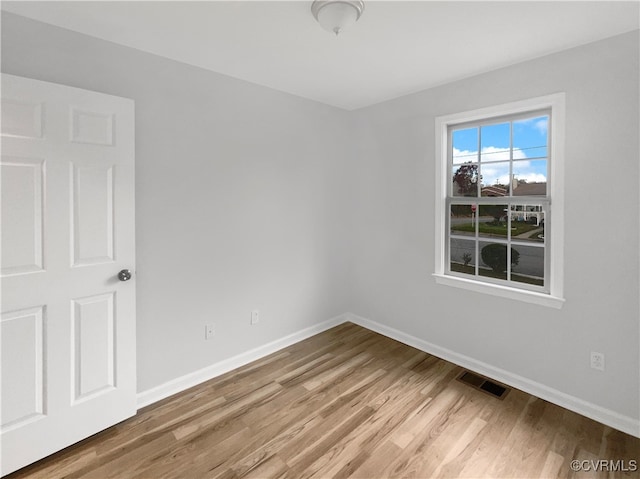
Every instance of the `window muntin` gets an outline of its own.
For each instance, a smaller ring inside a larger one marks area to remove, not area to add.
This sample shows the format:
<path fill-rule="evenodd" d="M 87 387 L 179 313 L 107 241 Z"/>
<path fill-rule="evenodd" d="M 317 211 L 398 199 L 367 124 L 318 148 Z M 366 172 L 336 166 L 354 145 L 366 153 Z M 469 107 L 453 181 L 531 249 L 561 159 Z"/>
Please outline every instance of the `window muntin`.
<path fill-rule="evenodd" d="M 446 200 L 447 234 L 445 245 L 447 258 L 445 262 L 446 274 L 479 281 L 545 293 L 549 293 L 549 245 L 547 241 L 551 215 L 551 200 L 548 187 L 551 157 L 550 132 L 551 111 L 547 109 L 503 117 L 447 126 L 447 161 L 448 183 Z"/>

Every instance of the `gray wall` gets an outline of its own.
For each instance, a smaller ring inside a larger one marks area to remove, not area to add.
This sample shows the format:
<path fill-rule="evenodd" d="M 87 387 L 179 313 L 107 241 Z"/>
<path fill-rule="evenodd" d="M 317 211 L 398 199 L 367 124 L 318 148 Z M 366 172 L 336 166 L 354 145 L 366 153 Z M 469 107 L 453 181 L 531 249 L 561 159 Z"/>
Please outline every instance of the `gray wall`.
<path fill-rule="evenodd" d="M 133 98 L 136 106 L 136 187 L 138 391 L 145 390 L 338 315 L 347 310 L 344 235 L 346 216 L 343 208 L 346 180 L 342 172 L 351 156 L 344 126 L 349 119 L 341 110 L 93 38 L 2 12 L 2 72 Z M 216 339 L 204 342 L 204 324 L 211 321 L 216 323 Z M 261 324 L 250 327 L 250 315 L 253 308 L 261 311 Z"/>
<path fill-rule="evenodd" d="M 3 13 L 2 32 L 2 71 L 132 98 L 136 101 L 138 308 L 139 392 L 349 310 L 429 342 L 626 416 L 639 418 L 639 204 L 638 33 L 627 34 L 401 98 L 354 112 L 346 112 L 113 44 Z M 434 117 L 547 94 L 566 91 L 565 306 L 558 310 L 441 286 L 434 283 Z M 589 351 L 606 353 L 606 372 L 589 369 Z M 211 319 L 217 323 L 218 335 L 214 342 L 202 341 L 204 323 Z M 249 327 L 249 312 L 258 307 L 263 316 L 260 326 Z"/>
<path fill-rule="evenodd" d="M 354 290 L 351 304 L 353 312 L 431 343 L 625 415 L 638 419 L 640 379 L 639 324 L 639 155 L 639 96 L 638 33 L 634 32 L 394 100 L 357 111 L 358 182 L 354 186 Z M 435 284 L 431 275 L 434 271 L 435 117 L 549 94 L 566 91 L 565 218 L 565 304 L 561 311 Z M 590 350 L 606 353 L 606 372 L 589 369 Z"/>

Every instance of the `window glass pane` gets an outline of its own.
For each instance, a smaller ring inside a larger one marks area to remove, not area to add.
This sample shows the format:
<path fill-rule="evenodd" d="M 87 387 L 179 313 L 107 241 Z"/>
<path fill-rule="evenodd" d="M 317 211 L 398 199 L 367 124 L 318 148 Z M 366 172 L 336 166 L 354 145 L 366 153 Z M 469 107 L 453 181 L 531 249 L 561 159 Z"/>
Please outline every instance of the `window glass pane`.
<path fill-rule="evenodd" d="M 481 162 L 503 161 L 510 159 L 510 122 L 485 126 L 481 128 Z"/>
<path fill-rule="evenodd" d="M 544 243 L 544 213 L 542 205 L 537 204 L 535 205 L 512 205 L 510 209 L 511 219 L 511 238 L 520 241 L 528 241 L 540 243 Z"/>
<path fill-rule="evenodd" d="M 478 128 L 468 128 L 470 129 L 458 130 L 453 131 L 452 136 L 452 156 L 454 165 L 459 164 L 478 161 Z"/>
<path fill-rule="evenodd" d="M 478 181 L 478 164 L 465 163 L 465 164 L 454 166 L 452 170 L 452 192 L 453 196 L 477 197 Z"/>
<path fill-rule="evenodd" d="M 506 204 L 502 204 L 500 205 L 479 205 L 478 211 L 479 213 L 479 236 L 482 238 L 498 238 L 507 239 L 507 219 L 508 208 Z"/>
<path fill-rule="evenodd" d="M 533 160 L 531 161 L 525 160 L 523 161 L 513 161 L 513 170 L 514 182 L 513 196 L 546 196 L 547 188 L 547 160 Z"/>
<path fill-rule="evenodd" d="M 513 159 L 528 158 L 540 158 L 548 156 L 547 148 L 548 132 L 548 115 L 513 122 Z"/>
<path fill-rule="evenodd" d="M 475 236 L 475 218 L 476 206 L 467 204 L 465 205 L 457 205 L 453 204 L 450 209 L 450 228 L 451 234 L 471 236 Z"/>
<path fill-rule="evenodd" d="M 475 260 L 476 262 L 475 244 L 475 240 L 467 240 L 455 238 L 450 238 L 450 269 L 454 272 L 459 272 L 471 275 L 475 275 Z"/>
<path fill-rule="evenodd" d="M 513 281 L 541 286 L 544 286 L 544 247 L 538 247 L 517 245 L 513 245 L 512 249 L 518 252 L 515 263 L 512 251 L 512 269 L 511 280 Z"/>
<path fill-rule="evenodd" d="M 479 271 L 479 275 L 489 277 L 507 280 L 507 245 L 503 243 L 496 243 L 481 241 L 479 244 L 480 258 Z"/>
<path fill-rule="evenodd" d="M 495 163 L 481 164 L 481 180 L 482 184 L 481 195 L 494 197 L 499 196 L 508 196 L 509 192 L 510 162 L 503 162 L 501 163 Z"/>

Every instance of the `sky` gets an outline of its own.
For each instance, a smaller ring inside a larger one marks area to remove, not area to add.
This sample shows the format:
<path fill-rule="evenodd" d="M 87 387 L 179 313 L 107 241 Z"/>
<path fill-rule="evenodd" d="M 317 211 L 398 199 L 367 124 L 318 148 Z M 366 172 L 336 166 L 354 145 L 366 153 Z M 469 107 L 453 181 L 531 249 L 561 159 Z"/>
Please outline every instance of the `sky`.
<path fill-rule="evenodd" d="M 509 183 L 509 166 L 511 135 L 511 125 L 513 125 L 513 173 L 517 179 L 529 182 L 546 182 L 547 174 L 548 126 L 548 116 L 537 116 L 515 121 L 511 124 L 506 122 L 453 131 L 453 158 L 454 172 L 458 165 L 468 162 L 477 163 L 480 149 L 480 172 L 483 186 L 498 184 L 505 185 Z"/>

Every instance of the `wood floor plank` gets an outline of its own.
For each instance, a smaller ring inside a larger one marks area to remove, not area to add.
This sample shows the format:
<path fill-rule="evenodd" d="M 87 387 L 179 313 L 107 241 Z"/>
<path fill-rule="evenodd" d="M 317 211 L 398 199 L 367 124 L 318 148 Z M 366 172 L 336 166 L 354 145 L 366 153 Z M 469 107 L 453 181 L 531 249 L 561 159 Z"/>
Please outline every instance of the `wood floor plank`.
<path fill-rule="evenodd" d="M 449 444 L 443 445 L 442 449 L 443 459 L 437 466 L 430 477 L 451 477 L 454 469 L 451 466 L 458 464 L 462 464 L 466 458 L 463 455 L 470 445 L 479 435 L 486 426 L 487 422 L 479 418 L 475 417 L 468 426 L 464 430 L 457 440 L 453 437 Z"/>
<path fill-rule="evenodd" d="M 236 451 L 239 444 L 246 444 L 252 440 L 253 435 L 249 428 L 241 422 L 243 427 L 228 437 L 221 441 L 214 439 L 215 435 L 193 437 L 188 445 L 182 444 L 178 447 L 185 449 L 192 449 L 191 453 L 180 459 L 173 455 L 170 450 L 159 460 L 151 460 L 137 470 L 135 474 L 126 477 L 133 479 L 177 479 L 187 476 L 195 478 L 206 477 L 212 477 L 213 471 L 223 469 L 219 472 L 225 472 L 235 477 L 234 472 L 223 467 L 228 457 Z M 213 439 L 214 445 L 208 443 Z"/>
<path fill-rule="evenodd" d="M 350 477 L 360 479 L 383 478 L 390 477 L 383 472 L 388 467 L 389 463 L 399 456 L 401 449 L 391 441 L 385 440 L 381 445 L 370 452 L 368 459 L 362 463 L 362 465 L 356 469 Z"/>
<path fill-rule="evenodd" d="M 487 472 L 494 461 L 496 455 L 507 441 L 521 414 L 529 400 L 531 396 L 513 389 L 503 401 L 494 400 L 487 405 L 479 415 L 487 422 L 487 426 L 484 430 L 471 456 L 464 463 L 457 477 L 468 478 L 491 477 Z M 482 394 L 476 390 L 476 395 Z"/>
<path fill-rule="evenodd" d="M 418 394 L 411 394 L 411 387 L 415 386 L 417 375 L 400 375 L 397 370 L 387 373 L 389 377 L 397 373 L 397 380 L 384 390 L 375 398 L 366 403 L 374 409 L 375 413 L 350 434 L 334 445 L 321 457 L 306 471 L 310 477 L 347 477 L 354 472 L 370 458 L 370 452 L 389 436 L 390 432 L 396 428 L 403 417 L 405 418 L 426 399 Z M 414 379 L 413 385 L 406 379 Z"/>
<path fill-rule="evenodd" d="M 390 477 L 433 477 L 437 468 L 443 466 L 443 461 L 450 449 L 454 446 L 473 420 L 479 413 L 482 407 L 480 402 L 471 400 L 468 396 L 455 391 L 444 401 L 440 401 L 444 393 L 437 396 L 428 404 L 424 419 L 421 420 L 423 427 L 412 430 L 412 439 L 404 448 L 397 460 L 390 466 Z"/>
<path fill-rule="evenodd" d="M 310 444 L 296 452 L 292 457 L 285 456 L 286 463 L 295 471 L 299 471 L 301 476 L 305 475 L 305 472 L 311 464 L 328 451 L 335 443 L 343 438 L 359 426 L 358 425 L 369 418 L 375 411 L 371 408 L 367 406 L 357 410 L 354 414 L 330 429 L 327 434 L 321 435 L 314 433 L 316 440 Z"/>
<path fill-rule="evenodd" d="M 219 474 L 227 469 L 231 469 L 235 471 L 242 470 L 246 470 L 256 467 L 277 453 L 280 455 L 282 450 L 289 445 L 303 443 L 301 439 L 313 434 L 325 423 L 322 418 L 316 416 L 312 417 L 308 417 L 275 434 L 269 434 L 266 428 L 259 433 L 258 440 L 251 441 L 237 447 L 220 466 L 211 471 L 215 474 Z"/>
<path fill-rule="evenodd" d="M 502 400 L 455 380 L 462 368 L 348 322 L 140 410 L 134 417 L 7 477 L 7 479 L 127 479 L 356 478 L 360 479 L 407 478 L 639 478 L 640 440 L 515 389 Z M 615 470 L 573 471 L 570 464 L 574 461 L 611 461 Z"/>
<path fill-rule="evenodd" d="M 303 387 L 310 391 L 312 391 L 322 385 L 331 381 L 341 375 L 347 370 L 356 368 L 364 363 L 371 358 L 371 355 L 365 352 L 361 352 L 361 353 L 338 366 L 328 370 L 303 383 Z"/>
<path fill-rule="evenodd" d="M 252 394 L 247 395 L 234 401 L 229 402 L 227 407 L 216 409 L 205 414 L 200 415 L 197 420 L 182 424 L 171 429 L 175 439 L 179 441 L 230 416 L 239 416 L 245 411 L 249 410 L 257 404 L 264 403 L 267 398 L 271 398 L 277 393 L 282 391 L 282 387 L 276 383 L 272 383 L 258 389 Z"/>
<path fill-rule="evenodd" d="M 548 451 L 545 460 L 544 464 L 540 473 L 538 477 L 541 479 L 554 479 L 558 477 L 561 473 L 564 462 L 564 457 L 558 454 L 553 451 Z"/>

